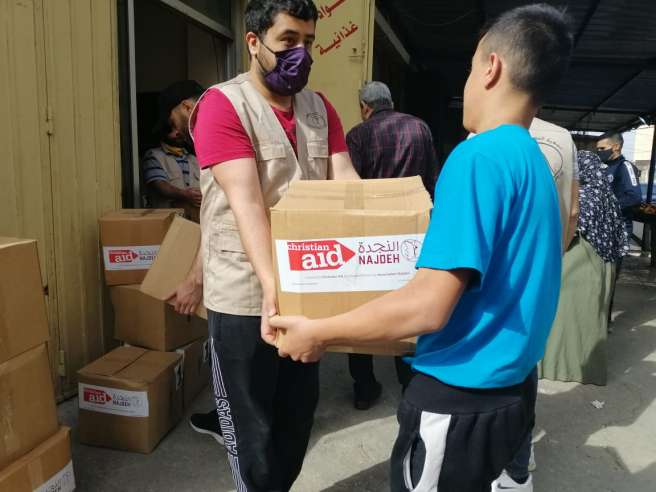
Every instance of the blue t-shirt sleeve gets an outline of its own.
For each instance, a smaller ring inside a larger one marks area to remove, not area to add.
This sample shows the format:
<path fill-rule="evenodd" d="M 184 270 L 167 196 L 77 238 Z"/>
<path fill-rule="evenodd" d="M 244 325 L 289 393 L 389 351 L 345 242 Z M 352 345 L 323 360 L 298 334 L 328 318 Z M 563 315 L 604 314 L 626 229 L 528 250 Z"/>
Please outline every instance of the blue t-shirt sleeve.
<path fill-rule="evenodd" d="M 430 223 L 416 267 L 446 270 L 466 268 L 476 270 L 479 275 L 470 285 L 471 288 L 479 287 L 488 269 L 494 248 L 501 234 L 503 221 L 510 201 L 510 182 L 506 170 L 496 162 L 472 149 L 474 142 L 466 142 L 463 149 L 456 149 L 448 159 L 436 186 L 435 195 L 435 205 Z"/>

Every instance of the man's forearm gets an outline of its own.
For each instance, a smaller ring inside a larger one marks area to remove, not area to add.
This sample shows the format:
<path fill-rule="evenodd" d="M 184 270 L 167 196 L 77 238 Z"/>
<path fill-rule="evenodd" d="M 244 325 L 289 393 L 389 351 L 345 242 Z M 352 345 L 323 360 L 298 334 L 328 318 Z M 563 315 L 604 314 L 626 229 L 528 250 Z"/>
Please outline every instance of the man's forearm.
<path fill-rule="evenodd" d="M 202 286 L 203 284 L 203 264 L 202 247 L 202 243 L 199 247 L 198 251 L 191 268 L 187 276 L 187 280 L 197 285 Z"/>
<path fill-rule="evenodd" d="M 175 200 L 186 200 L 186 195 L 184 194 L 184 190 L 172 185 L 168 182 L 163 180 L 159 180 L 148 184 L 150 186 L 157 190 L 158 193 L 167 198 Z"/>
<path fill-rule="evenodd" d="M 354 167 L 348 152 L 343 152 L 341 153 L 333 154 L 330 158 L 328 178 L 332 180 L 359 180 L 360 178 Z"/>
<path fill-rule="evenodd" d="M 247 255 L 266 295 L 275 292 L 275 283 L 273 270 L 272 251 L 270 224 L 264 207 L 262 203 L 245 202 L 247 203 L 231 204 L 239 229 L 242 242 Z"/>
<path fill-rule="evenodd" d="M 334 345 L 398 340 L 440 330 L 448 321 L 467 284 L 470 275 L 468 271 L 433 271 L 420 269 L 416 277 L 402 288 L 387 294 L 347 313 L 324 319 L 312 321 L 313 331 L 317 339 L 324 345 Z"/>

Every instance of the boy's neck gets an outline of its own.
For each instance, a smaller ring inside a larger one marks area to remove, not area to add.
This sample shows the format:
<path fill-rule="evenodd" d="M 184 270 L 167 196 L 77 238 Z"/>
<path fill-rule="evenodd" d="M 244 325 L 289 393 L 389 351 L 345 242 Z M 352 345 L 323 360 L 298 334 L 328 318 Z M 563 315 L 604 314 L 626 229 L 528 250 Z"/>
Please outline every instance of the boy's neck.
<path fill-rule="evenodd" d="M 506 94 L 501 97 L 493 97 L 486 101 L 485 107 L 482 110 L 480 119 L 478 123 L 477 133 L 481 133 L 498 127 L 504 125 L 516 125 L 528 129 L 537 114 L 538 109 L 529 97 L 515 94 L 511 95 Z"/>
<path fill-rule="evenodd" d="M 286 111 L 290 110 L 292 107 L 293 96 L 283 96 L 273 93 L 266 85 L 263 80 L 260 68 L 256 60 L 252 60 L 249 72 L 248 73 L 250 80 L 256 89 L 265 99 L 270 105 L 278 109 Z"/>

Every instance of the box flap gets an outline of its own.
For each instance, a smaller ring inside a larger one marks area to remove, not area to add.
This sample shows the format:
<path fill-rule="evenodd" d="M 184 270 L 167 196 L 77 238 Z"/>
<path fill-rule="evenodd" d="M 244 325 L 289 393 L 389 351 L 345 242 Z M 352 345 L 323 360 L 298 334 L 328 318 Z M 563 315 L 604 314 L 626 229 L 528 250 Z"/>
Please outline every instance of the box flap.
<path fill-rule="evenodd" d="M 116 374 L 115 377 L 131 381 L 152 382 L 165 371 L 174 365 L 183 358 L 179 353 L 173 352 L 145 351 L 147 352 L 142 356 Z"/>
<path fill-rule="evenodd" d="M 0 490 L 12 491 L 27 490 L 61 490 L 65 492 L 73 489 L 74 477 L 62 477 L 57 485 L 71 485 L 71 487 L 62 487 L 44 488 L 38 487 L 55 476 L 69 465 L 71 460 L 69 427 L 62 427 L 54 435 L 43 442 L 27 454 L 0 471 Z M 69 471 L 72 475 L 72 465 Z"/>
<path fill-rule="evenodd" d="M 127 219 L 134 220 L 150 220 L 154 219 L 158 220 L 163 219 L 173 214 L 182 215 L 185 211 L 182 209 L 119 209 L 121 210 L 112 211 L 105 214 L 101 217 L 100 221 L 122 221 Z"/>
<path fill-rule="evenodd" d="M 33 239 L 16 238 L 12 237 L 4 237 L 0 236 L 0 248 L 10 247 L 19 244 L 23 244 L 35 242 L 37 241 Z"/>
<path fill-rule="evenodd" d="M 79 374 L 89 376 L 105 376 L 109 377 L 116 376 L 124 369 L 138 360 L 146 354 L 148 350 L 136 347 L 131 347 L 123 346 L 117 348 L 79 370 Z"/>
<path fill-rule="evenodd" d="M 432 208 L 430 197 L 419 176 L 407 178 L 382 179 L 349 181 L 331 180 L 326 181 L 312 180 L 301 180 L 292 182 L 284 196 L 272 210 L 277 211 L 358 210 L 375 212 L 380 211 L 409 211 L 426 210 Z"/>
<path fill-rule="evenodd" d="M 201 236 L 200 225 L 180 217 L 175 217 L 160 247 L 157 257 L 145 277 L 141 285 L 141 292 L 160 300 L 167 301 L 176 288 L 185 278 L 192 267 L 201 242 Z M 207 319 L 206 309 L 201 304 L 196 313 L 200 317 Z"/>

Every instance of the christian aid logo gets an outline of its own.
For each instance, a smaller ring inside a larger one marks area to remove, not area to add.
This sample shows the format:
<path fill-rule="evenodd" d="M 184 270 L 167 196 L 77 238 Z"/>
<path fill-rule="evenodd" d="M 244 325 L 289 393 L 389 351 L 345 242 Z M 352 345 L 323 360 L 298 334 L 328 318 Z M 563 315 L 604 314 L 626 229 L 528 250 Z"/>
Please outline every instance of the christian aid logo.
<path fill-rule="evenodd" d="M 303 271 L 334 270 L 338 269 L 355 256 L 355 252 L 337 241 L 333 240 L 322 240 L 320 241 L 305 241 L 287 242 L 290 266 L 291 271 Z"/>
<path fill-rule="evenodd" d="M 103 390 L 99 390 L 90 388 L 85 388 L 83 397 L 85 402 L 95 404 L 99 404 L 103 405 L 111 402 L 112 400 L 111 396 Z"/>
<path fill-rule="evenodd" d="M 113 264 L 121 264 L 130 263 L 136 260 L 140 257 L 139 253 L 128 249 L 120 249 L 118 250 L 110 250 L 108 254 L 110 263 Z"/>

